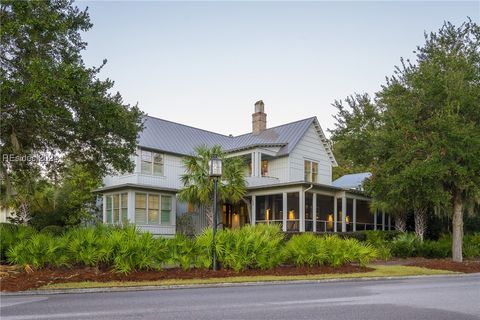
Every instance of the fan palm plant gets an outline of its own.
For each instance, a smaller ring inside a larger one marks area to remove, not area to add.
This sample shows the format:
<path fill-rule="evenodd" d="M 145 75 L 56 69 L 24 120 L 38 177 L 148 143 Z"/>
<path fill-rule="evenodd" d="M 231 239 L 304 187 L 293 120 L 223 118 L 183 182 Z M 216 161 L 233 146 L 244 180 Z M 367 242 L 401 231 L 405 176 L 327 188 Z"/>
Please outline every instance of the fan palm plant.
<path fill-rule="evenodd" d="M 205 146 L 200 146 L 195 149 L 195 155 L 185 157 L 183 161 L 185 168 L 185 172 L 181 177 L 183 187 L 179 192 L 179 199 L 182 201 L 192 203 L 198 206 L 204 206 L 209 227 L 213 225 L 213 197 L 214 181 L 209 177 L 208 170 L 208 164 L 210 159 L 215 155 L 222 160 L 223 167 L 223 171 L 221 179 L 218 184 L 218 200 L 222 202 L 227 202 L 236 203 L 243 199 L 246 193 L 246 183 L 244 173 L 245 163 L 238 157 L 227 158 L 219 145 L 209 148 Z"/>

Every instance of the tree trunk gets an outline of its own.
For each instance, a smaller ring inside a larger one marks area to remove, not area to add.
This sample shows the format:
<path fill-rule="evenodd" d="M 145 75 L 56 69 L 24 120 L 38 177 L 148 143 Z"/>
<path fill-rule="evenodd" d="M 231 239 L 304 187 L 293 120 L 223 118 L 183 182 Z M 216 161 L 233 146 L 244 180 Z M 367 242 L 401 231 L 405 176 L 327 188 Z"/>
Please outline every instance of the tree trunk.
<path fill-rule="evenodd" d="M 424 236 L 427 228 L 427 218 L 426 214 L 427 210 L 426 208 L 418 208 L 420 209 L 415 209 L 414 213 L 415 229 L 415 233 L 421 242 L 422 241 L 424 240 Z"/>
<path fill-rule="evenodd" d="M 407 213 L 403 212 L 398 214 L 395 216 L 395 229 L 403 233 L 406 232 L 406 214 Z"/>
<path fill-rule="evenodd" d="M 205 206 L 204 205 L 204 209 L 207 220 L 207 224 L 210 229 L 213 225 L 213 206 L 209 205 Z"/>
<path fill-rule="evenodd" d="M 249 219 L 249 220 L 250 225 L 252 220 L 251 209 L 251 203 L 248 199 L 244 198 L 242 198 L 242 201 L 246 204 L 248 217 Z"/>
<path fill-rule="evenodd" d="M 463 205 L 461 196 L 459 192 L 455 192 L 453 200 L 453 207 L 452 230 L 452 257 L 453 261 L 459 262 L 463 261 L 462 249 L 463 241 Z"/>

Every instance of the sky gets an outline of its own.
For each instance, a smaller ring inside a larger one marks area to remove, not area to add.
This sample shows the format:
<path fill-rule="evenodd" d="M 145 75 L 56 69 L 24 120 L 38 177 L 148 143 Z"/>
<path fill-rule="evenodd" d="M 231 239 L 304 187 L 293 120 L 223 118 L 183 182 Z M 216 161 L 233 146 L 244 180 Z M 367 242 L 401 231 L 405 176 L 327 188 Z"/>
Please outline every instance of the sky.
<path fill-rule="evenodd" d="M 251 131 L 251 118 L 256 100 L 264 100 L 268 128 L 316 115 L 326 135 L 335 126 L 333 102 L 356 92 L 374 94 L 385 82 L 385 77 L 393 74 L 394 66 L 399 64 L 401 57 L 414 58 L 413 50 L 424 43 L 424 32 L 437 31 L 446 20 L 459 25 L 468 18 L 480 23 L 480 1 L 466 2 L 417 2 L 413 1 L 393 2 L 232 2 L 80 1 L 75 4 L 81 8 L 88 6 L 93 28 L 83 35 L 89 47 L 82 53 L 86 66 L 99 66 L 105 58 L 107 62 L 99 77 L 115 80 L 114 91 L 120 91 L 125 103 L 136 104 L 149 115 L 224 134 L 240 135 Z"/>

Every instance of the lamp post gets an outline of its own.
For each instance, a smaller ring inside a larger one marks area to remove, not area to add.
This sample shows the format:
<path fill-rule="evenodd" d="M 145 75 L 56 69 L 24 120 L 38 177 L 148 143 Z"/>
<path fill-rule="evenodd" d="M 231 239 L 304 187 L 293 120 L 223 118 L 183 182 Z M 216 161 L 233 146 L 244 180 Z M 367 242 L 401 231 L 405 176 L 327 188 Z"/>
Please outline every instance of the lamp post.
<path fill-rule="evenodd" d="M 212 252 L 213 258 L 213 270 L 216 271 L 217 269 L 217 262 L 215 246 L 216 241 L 217 221 L 217 197 L 218 179 L 222 174 L 222 161 L 214 154 L 209 161 L 209 176 L 214 179 L 214 189 L 213 212 L 213 233 L 212 246 L 213 254 Z"/>

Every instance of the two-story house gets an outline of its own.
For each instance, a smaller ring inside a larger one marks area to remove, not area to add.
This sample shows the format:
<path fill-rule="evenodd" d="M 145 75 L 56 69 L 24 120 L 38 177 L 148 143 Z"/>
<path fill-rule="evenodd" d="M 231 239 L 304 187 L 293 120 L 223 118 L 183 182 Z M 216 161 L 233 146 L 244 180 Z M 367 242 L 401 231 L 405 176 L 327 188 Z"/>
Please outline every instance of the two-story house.
<path fill-rule="evenodd" d="M 121 223 L 126 220 L 154 234 L 170 236 L 176 233 L 176 217 L 182 214 L 191 214 L 198 232 L 206 226 L 206 216 L 193 206 L 177 200 L 176 193 L 182 186 L 180 177 L 184 170 L 182 157 L 194 154 L 194 148 L 199 145 L 211 146 L 220 145 L 231 157 L 243 157 L 247 164 L 245 173 L 248 189 L 246 200 L 236 204 L 225 203 L 220 207 L 219 218 L 224 227 L 238 228 L 245 224 L 279 223 L 284 231 L 340 232 L 391 227 L 390 217 L 380 214 L 371 214 L 369 210 L 369 199 L 357 188 L 367 176 L 361 174 L 343 177 L 332 183 L 332 167 L 337 165 L 328 141 L 316 117 L 309 118 L 274 127 L 268 129 L 263 101 L 257 101 L 252 118 L 252 132 L 238 136 L 228 136 L 152 117 L 146 118 L 144 131 L 139 136 L 137 153 L 134 157 L 135 171 L 129 174 L 104 177 L 104 187 L 98 190 L 103 195 L 103 222 L 108 223 Z"/>

